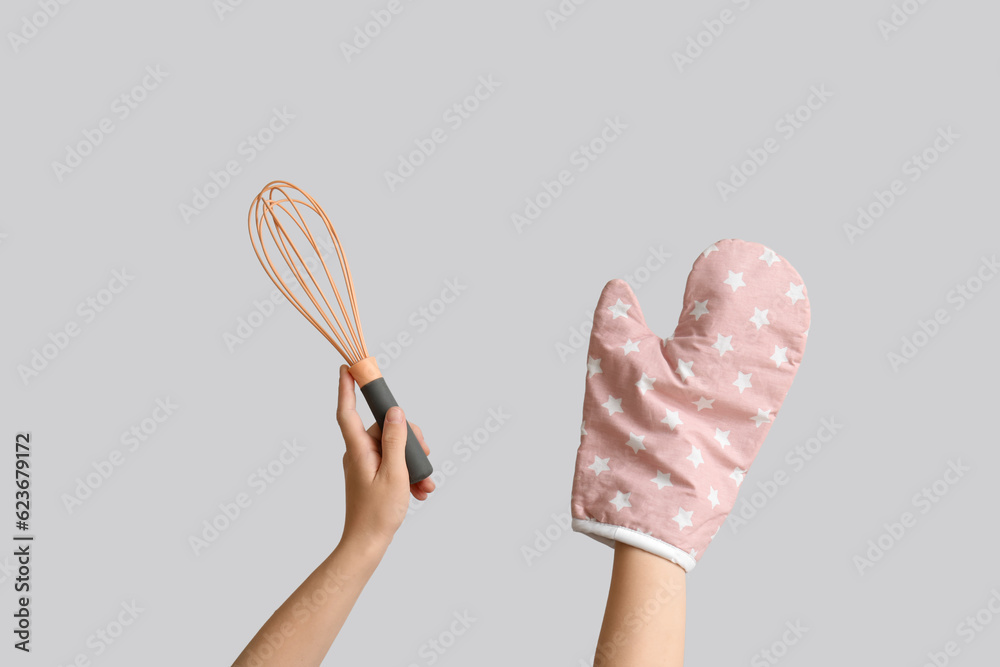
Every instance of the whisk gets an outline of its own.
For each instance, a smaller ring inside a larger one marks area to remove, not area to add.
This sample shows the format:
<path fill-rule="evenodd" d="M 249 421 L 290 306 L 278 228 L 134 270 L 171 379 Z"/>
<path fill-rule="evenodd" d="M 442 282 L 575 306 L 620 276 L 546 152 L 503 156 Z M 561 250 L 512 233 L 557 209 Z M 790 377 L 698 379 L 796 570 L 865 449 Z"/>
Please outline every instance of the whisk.
<path fill-rule="evenodd" d="M 311 196 L 293 184 L 283 181 L 273 181 L 265 186 L 252 203 L 248 217 L 251 242 L 262 267 L 286 299 L 327 339 L 349 364 L 350 372 L 357 382 L 380 428 L 390 407 L 398 405 L 388 387 L 375 359 L 369 354 L 364 341 L 352 277 L 345 253 L 336 231 L 324 210 Z M 411 485 L 430 476 L 433 469 L 411 427 L 408 423 L 405 457 Z M 318 216 L 329 236 L 338 259 L 346 288 L 347 305 L 325 259 L 319 243 L 305 217 Z M 289 281 L 294 279 L 302 290 L 303 298 L 297 298 L 279 268 L 282 264 L 290 270 Z M 293 237 L 309 246 L 305 257 Z M 277 251 L 277 257 L 267 250 L 268 239 Z M 327 284 L 332 292 L 334 304 L 324 291 Z"/>

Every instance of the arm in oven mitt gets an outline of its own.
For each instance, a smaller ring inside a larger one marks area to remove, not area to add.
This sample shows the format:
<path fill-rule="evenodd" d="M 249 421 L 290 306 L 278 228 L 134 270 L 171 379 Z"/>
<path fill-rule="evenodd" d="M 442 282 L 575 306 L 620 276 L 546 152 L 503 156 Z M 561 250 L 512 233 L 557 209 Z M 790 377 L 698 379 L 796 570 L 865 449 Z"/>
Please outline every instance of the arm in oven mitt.
<path fill-rule="evenodd" d="M 761 244 L 728 238 L 712 245 L 696 258 L 688 278 L 678 324 L 672 335 L 662 339 L 647 328 L 637 298 L 625 281 L 613 280 L 604 287 L 594 318 L 588 354 L 582 426 L 571 499 L 572 528 L 611 546 L 618 540 L 675 562 L 687 571 L 692 570 L 734 505 L 740 487 L 781 406 L 803 357 L 810 320 L 810 304 L 802 279 L 789 262 Z"/>

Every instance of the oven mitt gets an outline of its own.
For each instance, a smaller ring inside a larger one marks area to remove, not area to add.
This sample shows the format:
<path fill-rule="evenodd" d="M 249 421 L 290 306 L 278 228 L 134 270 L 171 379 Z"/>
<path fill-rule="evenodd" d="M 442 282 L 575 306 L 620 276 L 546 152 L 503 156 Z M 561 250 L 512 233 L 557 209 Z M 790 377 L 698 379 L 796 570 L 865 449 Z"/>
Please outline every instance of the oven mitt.
<path fill-rule="evenodd" d="M 688 277 L 677 327 L 672 335 L 662 339 L 647 328 L 637 298 L 624 280 L 613 280 L 605 286 L 594 315 L 588 354 L 583 419 L 571 499 L 572 528 L 612 547 L 617 540 L 673 561 L 688 571 L 692 570 L 734 506 L 737 494 L 800 366 L 810 322 L 809 300 L 801 277 L 786 259 L 759 244 L 730 238 L 711 245 L 696 260 Z"/>

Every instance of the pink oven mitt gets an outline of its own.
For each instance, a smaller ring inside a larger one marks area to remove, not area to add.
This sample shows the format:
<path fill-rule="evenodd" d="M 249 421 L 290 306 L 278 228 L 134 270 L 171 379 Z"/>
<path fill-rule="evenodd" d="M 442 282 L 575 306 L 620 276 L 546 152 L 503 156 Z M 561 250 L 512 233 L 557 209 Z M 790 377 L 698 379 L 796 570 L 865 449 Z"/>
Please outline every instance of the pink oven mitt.
<path fill-rule="evenodd" d="M 581 440 L 577 455 L 571 502 L 572 528 L 611 546 L 618 540 L 673 561 L 690 572 L 733 508 L 741 484 L 778 412 L 800 364 L 810 323 L 809 301 L 802 279 L 788 261 L 760 244 L 730 238 L 709 246 L 695 261 L 687 281 L 681 313 L 674 334 L 662 339 L 648 329 L 635 295 L 625 281 L 613 280 L 604 287 L 594 318 L 588 354 Z"/>

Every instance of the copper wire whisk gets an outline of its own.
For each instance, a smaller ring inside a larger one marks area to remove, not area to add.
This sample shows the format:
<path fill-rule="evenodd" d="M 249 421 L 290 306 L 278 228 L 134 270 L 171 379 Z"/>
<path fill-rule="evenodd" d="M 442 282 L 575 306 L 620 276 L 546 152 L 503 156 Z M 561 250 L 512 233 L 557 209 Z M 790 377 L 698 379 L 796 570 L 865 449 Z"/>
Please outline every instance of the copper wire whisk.
<path fill-rule="evenodd" d="M 350 365 L 350 372 L 357 382 L 379 426 L 383 425 L 387 410 L 397 404 L 388 388 L 375 360 L 368 352 L 364 339 L 352 277 L 346 255 L 334 226 L 321 206 L 306 192 L 286 181 L 273 181 L 265 186 L 253 201 L 248 216 L 251 241 L 258 259 L 265 271 L 285 298 L 328 340 Z M 405 454 L 411 484 L 430 476 L 433 469 L 409 424 Z M 334 250 L 338 260 L 345 290 L 341 291 L 324 256 L 323 247 Z M 327 237 L 317 239 L 310 225 L 318 229 L 317 217 L 331 244 L 322 243 Z M 292 291 L 296 284 L 302 290 L 301 298 Z M 288 269 L 288 281 L 282 273 Z"/>
<path fill-rule="evenodd" d="M 250 235 L 254 250 L 263 268 L 284 296 L 337 350 L 352 366 L 369 356 L 364 340 L 352 277 L 345 252 L 335 229 L 322 207 L 308 194 L 288 182 L 274 181 L 267 185 L 255 199 L 250 211 Z M 303 209 L 310 210 L 318 216 L 332 240 L 340 265 L 350 306 L 350 312 L 324 258 L 323 253 L 306 220 Z M 319 267 L 311 268 L 296 246 L 283 219 L 290 221 L 304 238 L 318 260 L 338 306 L 343 320 L 337 315 L 319 284 L 313 270 Z M 270 239 L 318 315 L 319 319 L 300 302 L 275 266 L 265 243 L 265 233 Z"/>

